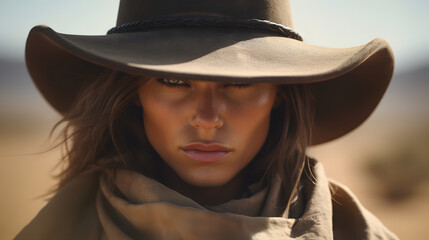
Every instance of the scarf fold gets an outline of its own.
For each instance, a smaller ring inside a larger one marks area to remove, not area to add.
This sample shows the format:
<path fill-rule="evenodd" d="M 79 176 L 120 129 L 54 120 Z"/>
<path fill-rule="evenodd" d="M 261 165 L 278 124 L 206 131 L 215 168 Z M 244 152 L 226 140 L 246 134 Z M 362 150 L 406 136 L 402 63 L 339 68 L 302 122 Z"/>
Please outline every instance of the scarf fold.
<path fill-rule="evenodd" d="M 107 183 L 107 177 L 102 174 L 83 175 L 62 189 L 23 231 L 15 239 L 184 239 L 188 240 L 199 239 L 355 239 L 397 239 L 395 235 L 385 228 L 373 215 L 363 208 L 347 188 L 336 183 L 330 183 L 326 177 L 320 163 L 313 162 L 310 169 L 315 178 L 314 182 L 307 177 L 303 177 L 300 183 L 301 189 L 290 209 L 289 213 L 285 212 L 284 204 L 280 202 L 282 191 L 280 179 L 273 181 L 267 186 L 255 189 L 249 197 L 233 200 L 223 204 L 214 206 L 203 206 L 154 180 L 132 171 L 117 169 L 112 188 Z M 330 186 L 335 191 L 332 197 Z"/>

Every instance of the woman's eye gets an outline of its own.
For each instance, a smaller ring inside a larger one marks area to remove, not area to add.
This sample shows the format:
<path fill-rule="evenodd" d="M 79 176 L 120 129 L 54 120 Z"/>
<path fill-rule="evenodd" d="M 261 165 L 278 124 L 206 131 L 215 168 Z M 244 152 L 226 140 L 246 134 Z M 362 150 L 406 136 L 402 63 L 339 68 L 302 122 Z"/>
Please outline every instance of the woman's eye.
<path fill-rule="evenodd" d="M 188 86 L 187 83 L 186 83 L 182 80 L 175 79 L 161 78 L 162 79 L 157 79 L 158 82 L 168 87 L 175 87 Z"/>
<path fill-rule="evenodd" d="M 248 83 L 228 83 L 223 86 L 225 87 L 231 87 L 240 89 L 243 88 L 248 88 L 254 86 L 254 84 Z"/>

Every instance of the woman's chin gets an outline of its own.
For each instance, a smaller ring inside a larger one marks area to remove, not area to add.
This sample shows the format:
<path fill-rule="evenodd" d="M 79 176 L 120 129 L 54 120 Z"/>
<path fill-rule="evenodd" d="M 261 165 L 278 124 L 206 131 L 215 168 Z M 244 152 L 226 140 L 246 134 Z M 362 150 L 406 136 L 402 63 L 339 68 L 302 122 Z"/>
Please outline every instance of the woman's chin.
<path fill-rule="evenodd" d="M 227 176 L 226 174 L 216 173 L 197 173 L 193 173 L 188 175 L 189 174 L 182 174 L 184 175 L 179 177 L 188 184 L 189 184 L 196 187 L 219 187 L 224 185 L 228 183 L 234 176 Z"/>

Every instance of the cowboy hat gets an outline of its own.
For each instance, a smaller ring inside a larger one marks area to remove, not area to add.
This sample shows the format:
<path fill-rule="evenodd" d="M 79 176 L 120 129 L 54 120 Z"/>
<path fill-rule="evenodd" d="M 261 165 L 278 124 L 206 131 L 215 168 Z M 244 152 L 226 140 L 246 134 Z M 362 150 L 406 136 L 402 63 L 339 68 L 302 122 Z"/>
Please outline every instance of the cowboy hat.
<path fill-rule="evenodd" d="M 67 112 L 83 86 L 97 77 L 103 69 L 107 68 L 138 75 L 217 81 L 241 81 L 272 82 L 284 84 L 309 84 L 315 99 L 315 121 L 312 130 L 312 145 L 318 144 L 340 137 L 360 125 L 373 111 L 386 90 L 392 76 L 394 63 L 392 50 L 384 39 L 376 39 L 364 45 L 348 48 L 331 48 L 316 46 L 304 43 L 299 35 L 293 30 L 289 2 L 285 0 L 254 0 L 250 1 L 232 0 L 200 1 L 192 0 L 121 0 L 116 27 L 112 28 L 106 35 L 96 36 L 71 35 L 58 33 L 45 26 L 36 26 L 29 33 L 26 48 L 26 61 L 28 70 L 36 85 L 48 102 L 61 113 Z"/>

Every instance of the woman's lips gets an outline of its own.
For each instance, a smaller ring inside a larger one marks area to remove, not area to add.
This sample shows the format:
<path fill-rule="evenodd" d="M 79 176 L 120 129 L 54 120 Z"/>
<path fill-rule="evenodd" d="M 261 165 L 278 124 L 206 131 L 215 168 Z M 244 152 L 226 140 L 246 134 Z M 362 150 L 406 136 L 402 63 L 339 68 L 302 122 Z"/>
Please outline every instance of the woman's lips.
<path fill-rule="evenodd" d="M 232 152 L 232 149 L 229 148 L 223 145 L 215 143 L 210 144 L 196 143 L 192 143 L 179 148 L 181 149 L 180 150 L 190 157 L 196 160 L 196 161 L 208 163 L 209 162 L 215 162 L 220 160 Z"/>

